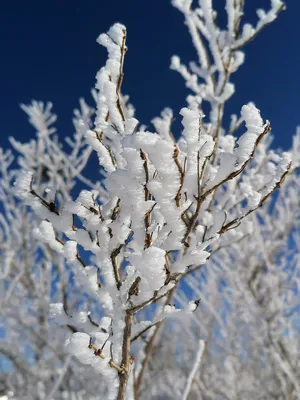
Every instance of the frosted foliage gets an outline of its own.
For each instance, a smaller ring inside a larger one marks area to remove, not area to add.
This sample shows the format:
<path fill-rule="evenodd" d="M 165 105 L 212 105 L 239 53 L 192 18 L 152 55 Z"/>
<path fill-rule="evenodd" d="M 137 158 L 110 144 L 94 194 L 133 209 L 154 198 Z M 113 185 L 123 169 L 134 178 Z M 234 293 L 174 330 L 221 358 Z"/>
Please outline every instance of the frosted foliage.
<path fill-rule="evenodd" d="M 127 96 L 121 94 L 126 49 L 126 27 L 118 23 L 96 39 L 108 51 L 107 63 L 97 72 L 95 88 L 92 92 L 96 107 L 91 107 L 81 98 L 73 117 L 74 132 L 63 147 L 55 131 L 52 104 L 33 101 L 30 105 L 22 106 L 36 132 L 36 138 L 25 144 L 9 139 L 18 155 L 16 167 L 12 165 L 14 158 L 11 152 L 0 149 L 0 199 L 1 309 L 5 310 L 4 346 L 0 345 L 0 351 L 12 366 L 5 369 L 5 392 L 14 391 L 16 398 L 59 399 L 193 399 L 284 398 L 299 399 L 299 314 L 299 251 L 299 198 L 299 132 L 294 138 L 291 152 L 271 150 L 270 125 L 253 103 L 244 104 L 239 114 L 231 115 L 229 127 L 224 124 L 224 106 L 236 90 L 231 78 L 245 60 L 243 47 L 277 16 L 284 6 L 280 0 L 272 1 L 269 11 L 259 10 L 255 27 L 244 21 L 244 1 L 224 0 L 227 22 L 222 28 L 217 25 L 216 1 L 200 0 L 196 6 L 190 0 L 175 0 L 171 2 L 183 15 L 196 51 L 197 61 L 184 65 L 178 56 L 172 56 L 171 68 L 182 76 L 189 91 L 186 103 L 180 111 L 182 133 L 172 126 L 175 117 L 171 109 L 165 108 L 149 127 L 141 125 Z M 86 168 L 94 151 L 100 164 L 92 167 L 99 180 L 94 182 Z"/>

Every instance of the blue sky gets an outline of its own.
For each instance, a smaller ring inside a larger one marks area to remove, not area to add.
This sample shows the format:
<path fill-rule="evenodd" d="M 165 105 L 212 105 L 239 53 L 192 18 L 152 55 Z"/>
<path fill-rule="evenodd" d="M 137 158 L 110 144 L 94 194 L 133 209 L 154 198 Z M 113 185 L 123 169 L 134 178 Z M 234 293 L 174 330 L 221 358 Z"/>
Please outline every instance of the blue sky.
<path fill-rule="evenodd" d="M 72 111 L 77 105 L 78 98 L 83 95 L 91 104 L 90 91 L 94 84 L 96 71 L 105 63 L 106 53 L 96 42 L 98 34 L 105 31 L 115 22 L 119 21 L 127 25 L 129 50 L 126 56 L 123 92 L 129 95 L 137 110 L 137 119 L 146 124 L 166 106 L 171 107 L 176 115 L 185 104 L 185 98 L 188 93 L 180 76 L 169 68 L 171 54 L 177 54 L 186 62 L 197 59 L 181 14 L 172 7 L 169 0 L 144 1 L 140 0 L 87 0 L 17 1 L 1 3 L 0 24 L 0 43 L 1 51 L 0 74 L 0 95 L 1 123 L 0 146 L 8 147 L 7 137 L 11 135 L 24 142 L 34 134 L 26 121 L 26 117 L 17 105 L 22 102 L 28 103 L 32 99 L 54 102 L 54 110 L 58 115 L 57 127 L 62 138 L 73 132 L 71 121 Z M 246 49 L 246 62 L 233 77 L 237 91 L 227 108 L 227 112 L 237 112 L 245 102 L 254 101 L 264 117 L 271 121 L 275 137 L 274 146 L 288 149 L 297 125 L 300 121 L 300 51 L 299 47 L 300 31 L 299 17 L 300 13 L 300 1 L 288 0 L 287 8 L 275 23 L 265 29 Z M 246 0 L 246 10 L 251 22 L 255 16 L 255 9 L 259 7 L 268 8 L 269 0 Z M 220 13 L 226 0 L 215 0 L 215 4 Z"/>

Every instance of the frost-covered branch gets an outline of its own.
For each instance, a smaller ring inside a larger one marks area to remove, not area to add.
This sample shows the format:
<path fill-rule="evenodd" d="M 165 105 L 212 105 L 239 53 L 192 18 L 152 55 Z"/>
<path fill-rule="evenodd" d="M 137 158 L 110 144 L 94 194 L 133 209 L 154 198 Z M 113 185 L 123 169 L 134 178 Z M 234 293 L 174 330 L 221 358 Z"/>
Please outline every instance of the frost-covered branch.
<path fill-rule="evenodd" d="M 198 349 L 195 358 L 194 363 L 191 370 L 187 380 L 186 387 L 182 396 L 182 400 L 187 400 L 190 393 L 193 382 L 194 379 L 198 369 L 199 369 L 202 357 L 205 347 L 205 343 L 202 339 L 201 341 L 200 339 Z"/>

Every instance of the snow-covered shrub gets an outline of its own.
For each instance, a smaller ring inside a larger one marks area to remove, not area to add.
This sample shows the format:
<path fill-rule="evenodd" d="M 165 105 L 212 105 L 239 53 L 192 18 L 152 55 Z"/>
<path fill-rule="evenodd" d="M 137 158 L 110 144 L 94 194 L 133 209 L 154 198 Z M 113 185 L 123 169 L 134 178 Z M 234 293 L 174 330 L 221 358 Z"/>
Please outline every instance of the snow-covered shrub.
<path fill-rule="evenodd" d="M 285 5 L 280 1 L 272 1 L 270 11 L 258 10 L 258 22 L 255 28 L 246 23 L 242 27 L 243 1 L 226 0 L 227 30 L 219 29 L 211 0 L 200 0 L 198 8 L 193 8 L 190 0 L 174 0 L 172 4 L 183 13 L 198 56 L 198 64 L 183 65 L 177 55 L 172 58 L 171 67 L 182 75 L 191 93 L 181 111 L 183 129 L 181 135 L 171 133 L 173 114 L 168 108 L 153 120 L 154 131 L 147 131 L 135 117 L 134 109 L 121 94 L 126 48 L 126 27 L 117 23 L 97 39 L 107 49 L 108 59 L 97 75 L 94 111 L 81 100 L 81 110 L 75 113 L 74 124 L 76 132 L 73 138 L 67 140 L 71 150 L 69 154 L 64 151 L 55 134 L 50 106 L 35 102 L 23 107 L 37 131 L 37 139 L 25 144 L 11 142 L 19 154 L 19 170 L 10 168 L 11 154 L 2 152 L 1 199 L 6 210 L 1 219 L 2 236 L 5 244 L 3 270 L 5 319 L 8 324 L 5 330 L 17 336 L 16 341 L 27 346 L 21 331 L 14 327 L 25 322 L 44 344 L 35 343 L 38 350 L 45 348 L 46 356 L 37 351 L 33 374 L 39 383 L 39 398 L 71 398 L 75 391 L 79 397 L 116 399 L 174 397 L 187 399 L 193 392 L 201 361 L 206 361 L 208 351 L 202 339 L 213 341 L 214 333 L 195 332 L 195 326 L 202 325 L 197 308 L 203 292 L 207 316 L 214 315 L 220 325 L 224 324 L 221 314 L 238 305 L 245 286 L 253 293 L 245 296 L 245 315 L 258 325 L 253 303 L 266 302 L 270 314 L 293 304 L 293 300 L 286 300 L 280 285 L 290 280 L 282 276 L 284 268 L 272 267 L 272 281 L 256 283 L 258 259 L 270 264 L 281 251 L 276 244 L 277 234 L 272 223 L 284 212 L 290 212 L 280 234 L 282 239 L 290 237 L 289 224 L 297 224 L 294 199 L 299 193 L 297 170 L 299 163 L 299 134 L 295 139 L 292 152 L 270 151 L 270 124 L 252 103 L 242 106 L 240 117 L 232 116 L 229 128 L 223 126 L 224 105 L 236 90 L 230 78 L 244 61 L 243 47 L 265 26 L 275 19 Z M 156 360 L 158 367 L 169 358 L 154 352 L 158 335 L 163 348 L 173 331 L 174 335 L 175 360 L 167 373 L 177 379 L 170 385 L 163 374 L 153 383 L 151 372 L 159 373 L 149 361 Z M 190 327 L 188 343 L 196 353 L 182 376 L 179 358 L 186 333 L 184 327 Z M 275 356 L 288 380 L 288 385 L 298 390 L 295 366 L 287 365 L 289 357 L 277 352 Z M 97 153 L 100 165 L 98 182 L 94 183 L 83 172 L 93 150 Z M 1 352 L 14 363 L 17 370 L 23 369 L 11 337 Z M 231 306 L 214 304 L 213 294 L 218 292 L 217 282 L 223 280 Z M 67 328 L 57 330 L 53 346 L 48 346 L 49 323 L 47 316 L 50 310 L 51 321 Z M 217 396 L 217 377 L 208 389 L 200 378 L 198 395 Z M 231 378 L 238 367 L 232 356 L 223 363 Z M 282 184 L 289 172 L 291 176 L 282 197 L 271 196 Z M 216 378 L 220 366 L 211 363 L 202 373 Z M 20 309 L 29 314 L 24 319 L 17 309 L 21 303 L 12 296 L 18 287 L 19 297 L 26 298 Z M 199 272 L 206 263 L 208 285 L 204 285 Z M 77 197 L 73 198 L 73 190 L 77 182 L 85 187 Z M 17 392 L 23 384 L 21 372 L 19 382 L 6 385 Z M 227 384 L 228 399 L 236 396 L 230 380 Z M 275 299 L 266 297 L 274 288 L 279 292 Z M 209 106 L 209 115 L 205 117 L 202 107 L 203 102 Z M 57 394 L 67 378 L 71 382 Z M 242 127 L 244 132 L 238 137 L 234 134 Z M 50 348 L 60 356 L 54 360 Z M 34 379 L 30 376 L 32 387 L 25 390 L 34 390 Z M 145 383 L 149 381 L 148 392 L 144 394 Z M 282 323 L 275 328 L 283 334 Z M 53 365 L 60 370 L 56 377 Z M 267 326 L 270 318 L 264 314 Z M 16 256 L 21 259 L 15 267 Z M 63 348 L 70 354 L 66 357 Z"/>

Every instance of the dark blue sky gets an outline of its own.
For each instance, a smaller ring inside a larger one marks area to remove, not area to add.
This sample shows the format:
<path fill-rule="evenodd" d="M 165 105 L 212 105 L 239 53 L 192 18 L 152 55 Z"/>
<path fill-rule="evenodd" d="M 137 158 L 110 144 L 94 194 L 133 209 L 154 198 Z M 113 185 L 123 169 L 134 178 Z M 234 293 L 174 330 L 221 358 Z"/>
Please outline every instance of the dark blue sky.
<path fill-rule="evenodd" d="M 83 96 L 91 103 L 90 90 L 94 85 L 96 71 L 105 63 L 106 53 L 96 42 L 97 36 L 116 21 L 126 24 L 128 31 L 128 51 L 125 62 L 125 79 L 122 92 L 129 94 L 137 110 L 137 119 L 146 124 L 166 106 L 173 108 L 175 115 L 184 106 L 187 92 L 180 76 L 169 68 L 171 54 L 177 54 L 186 62 L 197 59 L 181 14 L 172 7 L 169 0 L 84 0 L 50 0 L 39 1 L 35 0 L 21 1 L 1 1 L 0 30 L 1 60 L 0 65 L 0 96 L 1 122 L 0 145 L 4 147 L 8 145 L 7 137 L 11 135 L 22 141 L 27 140 L 33 133 L 17 104 L 23 102 L 27 103 L 32 99 L 54 102 L 54 110 L 58 115 L 57 127 L 61 136 L 68 135 L 72 132 L 71 116 L 79 97 Z M 246 62 L 233 77 L 237 90 L 226 111 L 239 112 L 241 106 L 248 101 L 254 101 L 261 110 L 263 117 L 270 120 L 276 137 L 274 145 L 288 148 L 297 125 L 300 121 L 300 44 L 300 0 L 289 0 L 287 9 L 275 23 L 265 29 L 246 49 Z M 265 8 L 270 4 L 268 0 L 245 0 L 251 21 L 255 15 L 255 9 L 261 6 Z M 215 0 L 216 6 L 222 8 L 226 0 Z"/>

